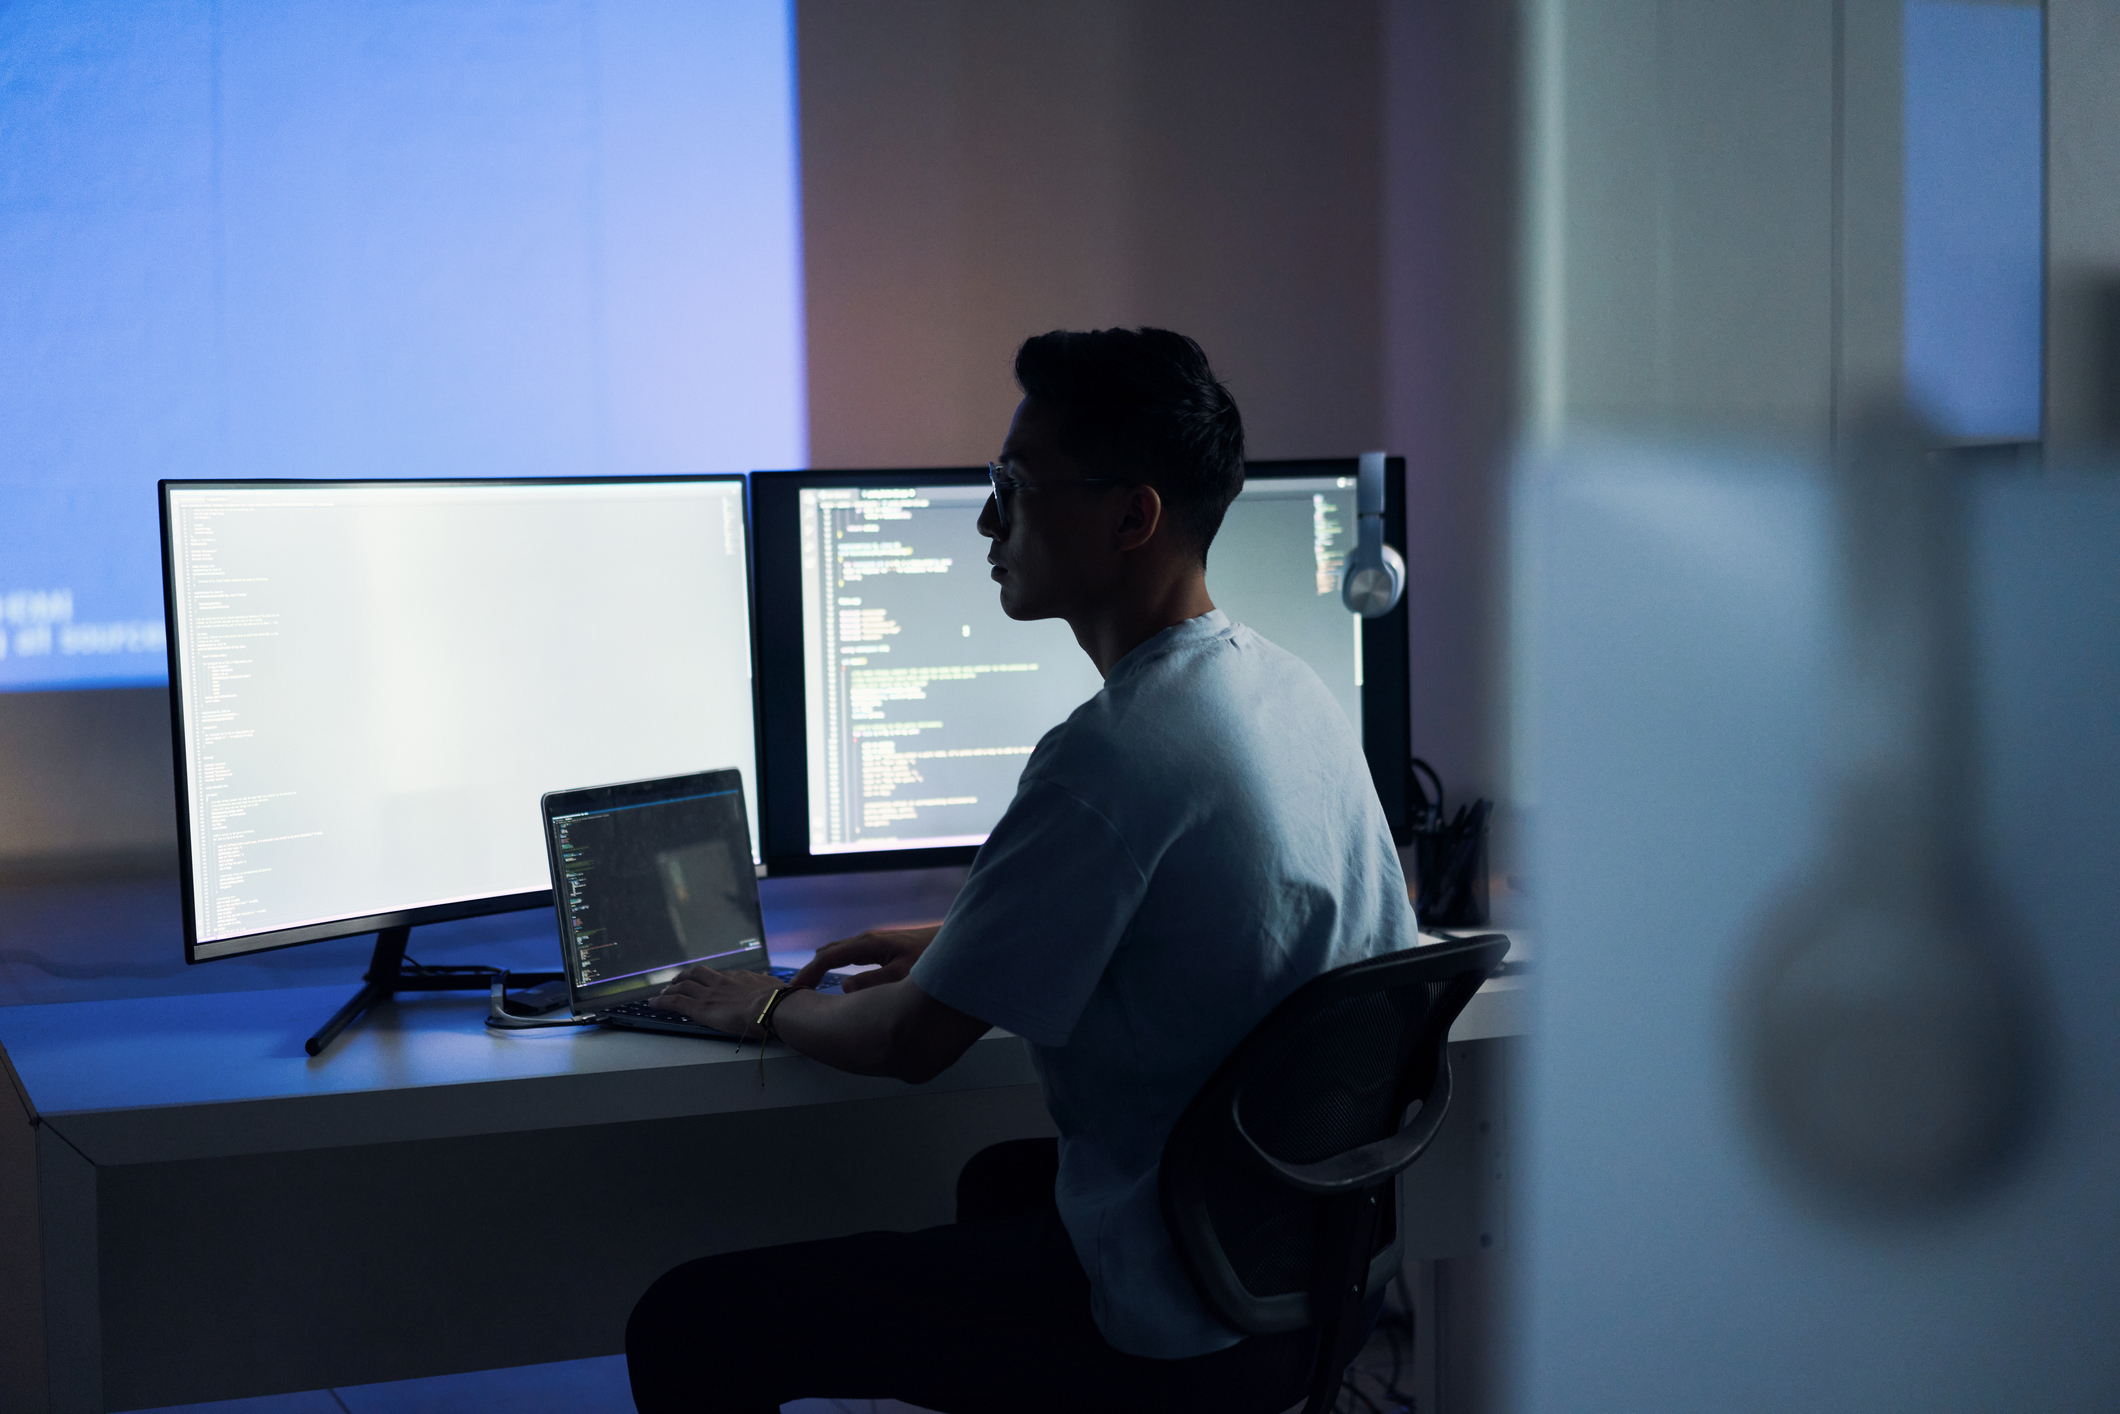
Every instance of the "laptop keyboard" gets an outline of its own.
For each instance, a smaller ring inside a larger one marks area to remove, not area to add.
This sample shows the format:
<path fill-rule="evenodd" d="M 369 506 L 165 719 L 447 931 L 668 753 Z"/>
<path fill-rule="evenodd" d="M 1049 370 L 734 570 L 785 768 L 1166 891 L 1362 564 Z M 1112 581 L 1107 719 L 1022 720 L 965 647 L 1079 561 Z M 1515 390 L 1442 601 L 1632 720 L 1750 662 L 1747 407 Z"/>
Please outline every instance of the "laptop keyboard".
<path fill-rule="evenodd" d="M 648 1003 L 636 1001 L 609 1007 L 602 1012 L 602 1016 L 641 1019 L 692 1027 L 705 1031 L 716 1030 L 672 1010 L 652 1006 Z"/>
<path fill-rule="evenodd" d="M 718 1035 L 724 1034 L 717 1029 L 695 1021 L 675 1011 L 657 1007 L 646 1001 L 633 1001 L 605 1008 L 602 1013 L 605 1017 L 621 1017 L 681 1025 Z M 820 981 L 816 989 L 821 992 L 840 992 L 842 978 L 829 972 Z M 768 973 L 779 981 L 791 982 L 798 969 L 777 966 L 766 969 Z"/>

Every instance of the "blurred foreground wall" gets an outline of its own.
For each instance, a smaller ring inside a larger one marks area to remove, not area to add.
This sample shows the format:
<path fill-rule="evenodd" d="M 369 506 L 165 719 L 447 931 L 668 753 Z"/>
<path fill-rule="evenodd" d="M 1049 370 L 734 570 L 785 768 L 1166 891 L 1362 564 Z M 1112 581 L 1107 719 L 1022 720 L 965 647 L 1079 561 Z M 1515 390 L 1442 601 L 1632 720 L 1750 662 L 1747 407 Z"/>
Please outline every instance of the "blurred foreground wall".
<path fill-rule="evenodd" d="M 2048 0 L 2048 205 L 2047 436 L 2050 450 L 2062 458 L 2120 446 L 2120 0 Z"/>
<path fill-rule="evenodd" d="M 1739 1030 L 1767 911 L 1814 872 L 1833 820 L 1831 555 L 1824 480 L 1801 461 L 1675 445 L 1612 444 L 1549 453 L 1528 472 L 1520 545 L 1540 570 L 1526 629 L 1539 674 L 1534 748 L 1543 789 L 1532 859 L 1542 886 L 1541 971 L 1525 1120 L 1519 1407 L 1533 1414 L 1587 1411 L 2111 1409 L 2120 1397 L 2120 1216 L 2110 1178 L 2120 1171 L 2120 951 L 2111 946 L 2120 886 L 2111 858 L 2120 836 L 2120 477 L 1987 474 L 1972 505 L 1973 797 L 1963 802 L 1980 869 L 2000 904 L 1996 947 L 2032 981 L 2045 1070 L 2031 1133 L 1991 1185 L 1935 1207 L 1857 1211 L 1820 1199 L 1761 1128 L 1740 1064 Z"/>

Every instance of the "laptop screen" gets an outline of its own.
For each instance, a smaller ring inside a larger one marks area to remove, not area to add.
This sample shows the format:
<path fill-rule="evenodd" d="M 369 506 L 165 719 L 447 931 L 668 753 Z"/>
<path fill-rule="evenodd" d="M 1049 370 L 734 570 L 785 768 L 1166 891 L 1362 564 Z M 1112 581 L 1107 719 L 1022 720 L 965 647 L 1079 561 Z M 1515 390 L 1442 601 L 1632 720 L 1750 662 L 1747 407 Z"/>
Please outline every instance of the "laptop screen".
<path fill-rule="evenodd" d="M 557 793 L 545 799 L 556 906 L 576 1002 L 617 1002 L 666 982 L 678 969 L 695 964 L 753 970 L 767 967 L 763 923 L 742 795 L 735 771 L 724 771 L 658 782 Z"/>

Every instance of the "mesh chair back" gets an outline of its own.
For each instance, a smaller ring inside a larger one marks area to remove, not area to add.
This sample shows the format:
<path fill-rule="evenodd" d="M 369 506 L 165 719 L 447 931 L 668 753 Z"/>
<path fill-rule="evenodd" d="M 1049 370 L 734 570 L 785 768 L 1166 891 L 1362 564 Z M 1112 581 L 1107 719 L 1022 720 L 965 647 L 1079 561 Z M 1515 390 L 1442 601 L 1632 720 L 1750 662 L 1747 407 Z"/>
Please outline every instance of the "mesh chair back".
<path fill-rule="evenodd" d="M 1161 1177 L 1164 1211 L 1177 1247 L 1208 1305 L 1237 1328 L 1255 1334 L 1292 1330 L 1326 1319 L 1313 1296 L 1321 1273 L 1346 1256 L 1319 1250 L 1326 1208 L 1337 1199 L 1375 1198 L 1376 1221 L 1362 1228 L 1369 1250 L 1367 1289 L 1374 1289 L 1398 1269 L 1402 1245 L 1396 1219 L 1396 1179 L 1431 1139 L 1447 1108 L 1449 1075 L 1445 1045 L 1452 1022 L 1507 950 L 1507 939 L 1491 935 L 1371 958 L 1314 979 L 1282 1002 L 1229 1057 L 1182 1115 L 1166 1146 Z"/>

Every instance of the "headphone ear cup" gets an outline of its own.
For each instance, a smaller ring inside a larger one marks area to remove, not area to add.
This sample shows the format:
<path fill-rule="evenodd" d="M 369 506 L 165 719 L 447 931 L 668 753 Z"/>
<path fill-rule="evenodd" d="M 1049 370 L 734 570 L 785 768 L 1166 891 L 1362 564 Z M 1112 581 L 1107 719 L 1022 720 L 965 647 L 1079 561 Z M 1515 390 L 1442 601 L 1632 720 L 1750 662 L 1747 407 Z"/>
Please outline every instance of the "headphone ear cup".
<path fill-rule="evenodd" d="M 1380 553 L 1375 563 L 1366 563 L 1359 551 L 1349 562 L 1343 576 L 1342 593 L 1343 604 L 1351 611 L 1365 618 L 1380 617 L 1395 608 L 1403 597 L 1406 573 L 1403 558 L 1392 546 L 1385 544 L 1379 546 Z"/>

